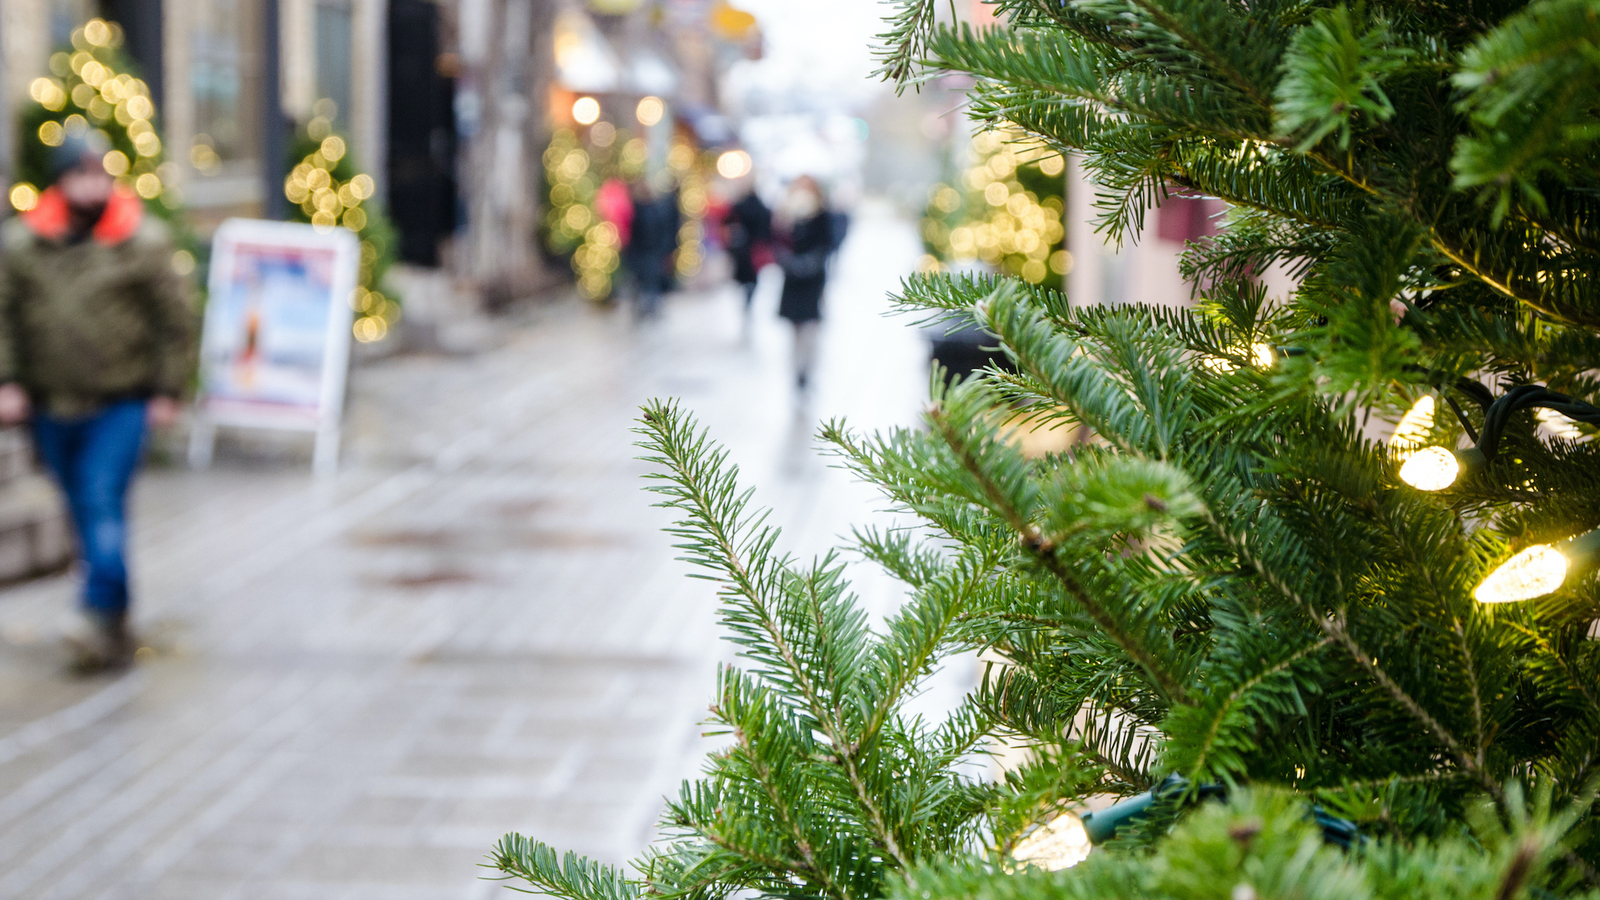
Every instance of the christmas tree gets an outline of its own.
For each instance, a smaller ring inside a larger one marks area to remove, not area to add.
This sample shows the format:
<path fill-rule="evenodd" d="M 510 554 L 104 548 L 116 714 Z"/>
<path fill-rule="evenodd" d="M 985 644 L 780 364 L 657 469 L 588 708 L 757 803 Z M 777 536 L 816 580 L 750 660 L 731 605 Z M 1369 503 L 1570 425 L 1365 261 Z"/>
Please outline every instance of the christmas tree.
<path fill-rule="evenodd" d="M 1004 26 L 981 31 L 939 25 L 935 0 L 903 0 L 886 34 L 885 74 L 906 81 L 936 69 L 973 75 L 973 114 L 1081 156 L 1097 187 L 1101 229 L 1127 240 L 1171 191 L 1220 197 L 1231 207 L 1219 236 L 1189 246 L 1183 266 L 1197 289 L 1195 309 L 1088 306 L 1017 278 L 920 276 L 906 282 L 901 303 L 926 316 L 977 322 L 994 333 L 1013 365 L 946 388 L 936 377 L 924 427 L 866 437 L 836 423 L 822 432 L 847 464 L 920 522 L 912 528 L 857 533 L 854 548 L 907 583 L 906 605 L 877 631 L 851 597 L 837 556 L 804 565 L 782 557 L 722 452 L 673 404 L 647 407 L 641 427 L 688 558 L 721 584 L 723 618 L 743 656 L 719 678 L 710 720 L 729 741 L 667 807 L 662 840 L 628 873 L 508 835 L 495 864 L 540 892 L 580 900 L 747 895 L 847 898 L 1415 898 L 1600 896 L 1600 840 L 1593 810 L 1600 773 L 1600 584 L 1600 462 L 1592 438 L 1600 352 L 1594 91 L 1600 83 L 1600 3 L 1589 0 L 1331 5 L 1292 0 L 1004 0 Z M 995 660 L 963 707 L 940 723 L 909 716 L 903 703 L 942 656 L 973 648 Z M 1025 457 L 1003 428 L 1018 412 L 1095 434 L 1069 452 Z M 975 778 L 959 765 L 999 741 L 1027 751 L 1000 779 Z M 1292 291 L 1271 295 L 1258 275 L 1276 265 L 1294 276 Z"/>
<path fill-rule="evenodd" d="M 157 109 L 148 85 L 138 76 L 122 48 L 125 37 L 119 25 L 95 17 L 71 33 L 71 48 L 58 51 L 49 58 L 50 75 L 38 77 L 27 86 L 31 102 L 19 109 L 15 179 L 7 195 L 14 209 L 23 213 L 33 208 L 49 178 L 51 152 L 70 136 L 89 139 L 89 145 L 102 151 L 106 170 L 144 199 L 147 207 L 169 223 L 181 248 L 174 264 L 191 272 L 196 265 L 194 240 L 181 218 L 182 200 L 175 186 L 177 174 L 172 163 L 165 162 Z"/>
<path fill-rule="evenodd" d="M 350 300 L 355 316 L 352 326 L 353 337 L 364 343 L 381 340 L 401 317 L 399 298 L 385 284 L 385 273 L 394 260 L 395 230 L 382 211 L 367 202 L 375 195 L 376 183 L 371 176 L 359 170 L 344 138 L 333 131 L 331 101 L 324 100 L 304 128 L 298 131 L 290 151 L 294 163 L 284 182 L 284 194 L 291 204 L 290 219 L 328 231 L 340 226 L 356 234 L 360 241 L 358 284 Z"/>
<path fill-rule="evenodd" d="M 928 272 L 979 261 L 1002 273 L 1019 277 L 1029 283 L 1059 289 L 1070 266 L 1070 255 L 1064 247 L 1065 229 L 1062 224 L 1065 161 L 1059 154 L 1015 129 L 984 129 L 971 138 L 971 163 L 962 167 L 960 176 L 932 186 L 920 228 L 927 253 L 920 268 Z"/>

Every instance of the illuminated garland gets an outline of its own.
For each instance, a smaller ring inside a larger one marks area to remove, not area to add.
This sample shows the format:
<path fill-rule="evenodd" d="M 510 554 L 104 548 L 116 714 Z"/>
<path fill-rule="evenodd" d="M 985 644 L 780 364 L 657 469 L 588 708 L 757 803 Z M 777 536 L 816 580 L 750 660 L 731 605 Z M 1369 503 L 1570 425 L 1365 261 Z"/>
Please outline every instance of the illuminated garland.
<path fill-rule="evenodd" d="M 645 142 L 602 122 L 588 127 L 584 141 L 574 129 L 556 129 L 543 156 L 547 203 L 543 224 L 545 245 L 554 255 L 569 255 L 581 294 L 597 301 L 610 296 L 621 260 L 622 242 L 617 226 L 603 220 L 595 204 L 602 183 L 614 177 L 631 183 L 644 176 L 647 153 Z M 705 216 L 709 206 L 708 173 L 715 164 L 715 154 L 698 155 L 688 141 L 676 140 L 667 155 L 667 166 L 678 186 L 678 204 L 683 220 L 677 236 L 676 273 L 682 279 L 698 274 L 704 264 Z"/>
<path fill-rule="evenodd" d="M 382 339 L 401 318 L 399 298 L 384 292 L 384 275 L 392 259 L 393 231 L 383 214 L 367 204 L 377 189 L 372 177 L 356 169 L 344 139 L 332 132 L 332 122 L 325 116 L 314 117 L 298 138 L 294 154 L 301 157 L 284 181 L 284 195 L 293 205 L 290 218 L 329 232 L 339 226 L 356 233 L 361 240 L 358 284 L 349 301 L 356 315 L 351 331 L 358 341 L 370 342 Z"/>
<path fill-rule="evenodd" d="M 674 143 L 667 156 L 667 163 L 679 186 L 678 200 L 682 221 L 678 233 L 678 249 L 676 257 L 676 273 L 681 279 L 697 275 L 703 266 L 705 256 L 703 244 L 706 233 L 704 218 L 709 205 L 709 194 L 707 188 L 707 174 L 715 164 L 715 154 L 698 159 L 691 144 L 681 140 Z"/>
<path fill-rule="evenodd" d="M 9 201 L 20 212 L 36 206 L 42 187 L 49 179 L 51 151 L 70 137 L 83 137 L 97 132 L 104 140 L 103 165 L 110 174 L 168 215 L 182 203 L 173 185 L 176 174 L 170 163 L 163 163 L 163 144 L 154 124 L 156 109 L 148 84 L 128 73 L 122 52 L 123 34 L 119 25 L 95 18 L 73 32 L 71 39 L 73 50 L 54 53 L 49 60 L 51 75 L 37 78 L 28 86 L 32 103 L 21 110 L 18 179 L 9 189 Z M 193 269 L 192 254 L 186 264 Z"/>
<path fill-rule="evenodd" d="M 543 155 L 547 200 L 544 227 L 546 246 L 552 253 L 570 256 L 580 293 L 593 301 L 610 296 L 614 274 L 620 266 L 622 243 L 617 225 L 602 220 L 595 206 L 598 190 L 612 168 L 642 170 L 645 153 L 643 142 L 637 139 L 625 140 L 614 161 L 610 149 L 618 137 L 613 130 L 603 145 L 596 145 L 591 136 L 590 150 L 580 146 L 578 135 L 570 129 L 557 129 Z"/>
<path fill-rule="evenodd" d="M 926 253 L 920 268 L 932 272 L 953 263 L 980 261 L 1031 283 L 1059 288 L 1073 261 L 1063 246 L 1065 231 L 1062 221 L 1065 164 L 1061 157 L 1035 144 L 1023 144 L 1021 134 L 1007 131 L 983 131 L 971 141 L 977 161 L 953 185 L 941 183 L 931 188 L 921 227 Z"/>

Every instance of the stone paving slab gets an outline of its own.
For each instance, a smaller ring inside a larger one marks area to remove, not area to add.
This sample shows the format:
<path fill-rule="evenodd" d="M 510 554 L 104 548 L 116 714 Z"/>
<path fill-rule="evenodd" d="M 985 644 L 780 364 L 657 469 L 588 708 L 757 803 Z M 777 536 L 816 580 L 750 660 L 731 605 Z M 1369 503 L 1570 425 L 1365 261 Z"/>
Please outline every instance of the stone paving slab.
<path fill-rule="evenodd" d="M 771 318 L 777 285 L 764 284 L 754 332 L 743 340 L 733 290 L 673 297 L 662 320 L 644 325 L 573 302 L 549 306 L 509 326 L 500 348 L 469 357 L 408 356 L 365 365 L 353 374 L 347 466 L 332 483 L 314 483 L 293 455 L 224 459 L 210 472 L 153 470 L 140 483 L 134 499 L 138 622 L 159 652 L 121 679 L 71 679 L 62 674 L 54 639 L 75 590 L 68 576 L 0 591 L 0 898 L 430 900 L 500 895 L 479 865 L 497 837 L 514 829 L 611 862 L 634 856 L 647 844 L 664 795 L 697 769 L 705 744 L 697 726 L 725 648 L 717 642 L 713 586 L 689 578 L 659 528 L 668 519 L 642 490 L 631 428 L 640 401 L 678 394 L 723 443 L 786 531 L 783 546 L 809 556 L 883 504 L 810 447 L 818 421 L 841 414 L 863 427 L 911 423 L 926 389 L 926 343 L 903 321 L 883 318 L 884 296 L 921 254 L 913 228 L 880 208 L 861 213 L 836 269 L 814 398 L 797 404 L 790 383 L 786 327 Z M 884 575 L 859 566 L 858 592 L 881 614 L 896 604 L 899 590 Z"/>

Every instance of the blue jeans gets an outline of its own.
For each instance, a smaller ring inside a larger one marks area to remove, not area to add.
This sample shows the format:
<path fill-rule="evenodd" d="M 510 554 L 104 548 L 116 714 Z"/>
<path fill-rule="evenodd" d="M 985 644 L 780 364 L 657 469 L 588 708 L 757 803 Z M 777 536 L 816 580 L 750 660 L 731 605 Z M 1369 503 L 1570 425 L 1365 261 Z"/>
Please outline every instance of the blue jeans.
<path fill-rule="evenodd" d="M 146 430 L 146 404 L 142 399 L 118 402 L 93 415 L 82 418 L 63 419 L 44 414 L 35 415 L 32 426 L 37 451 L 66 494 L 79 543 L 79 552 L 87 572 L 83 603 L 91 613 L 109 616 L 125 614 L 129 601 L 126 559 L 126 494 L 141 459 Z"/>

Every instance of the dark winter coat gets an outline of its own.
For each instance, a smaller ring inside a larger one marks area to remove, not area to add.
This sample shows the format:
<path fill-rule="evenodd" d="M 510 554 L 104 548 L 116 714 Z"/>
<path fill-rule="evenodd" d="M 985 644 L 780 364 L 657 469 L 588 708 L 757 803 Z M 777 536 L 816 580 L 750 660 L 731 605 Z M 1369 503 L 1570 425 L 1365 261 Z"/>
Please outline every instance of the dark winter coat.
<path fill-rule="evenodd" d="M 821 303 L 825 282 L 827 260 L 833 246 L 831 216 L 825 209 L 815 215 L 794 224 L 785 253 L 779 258 L 784 272 L 784 281 L 779 308 L 779 315 L 797 324 L 821 319 Z"/>
<path fill-rule="evenodd" d="M 770 241 L 772 234 L 772 212 L 755 193 L 751 191 L 731 207 L 725 221 L 727 229 L 728 250 L 734 266 L 733 277 L 740 284 L 754 284 L 758 279 L 758 267 L 754 255 L 758 247 Z"/>
<path fill-rule="evenodd" d="M 665 292 L 672 284 L 672 257 L 677 248 L 681 219 L 675 195 L 666 194 L 647 201 L 639 202 L 635 208 L 630 237 L 624 256 L 628 267 L 638 281 L 641 290 L 652 293 Z"/>
<path fill-rule="evenodd" d="M 145 213 L 139 197 L 120 187 L 90 235 L 79 241 L 69 237 L 66 202 L 54 188 L 44 192 L 35 208 L 0 227 L 0 381 L 20 382 L 43 412 L 66 418 L 91 415 L 109 403 L 158 395 L 180 396 L 191 375 L 195 325 L 188 280 L 174 269 L 174 248 L 165 225 Z"/>

